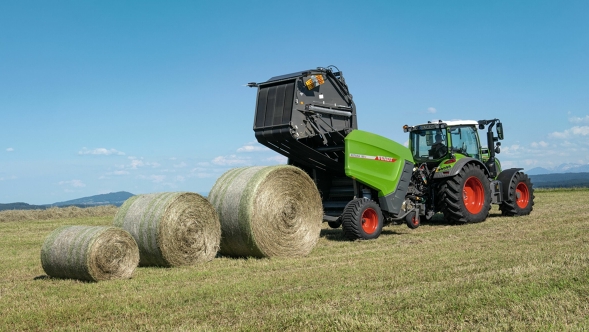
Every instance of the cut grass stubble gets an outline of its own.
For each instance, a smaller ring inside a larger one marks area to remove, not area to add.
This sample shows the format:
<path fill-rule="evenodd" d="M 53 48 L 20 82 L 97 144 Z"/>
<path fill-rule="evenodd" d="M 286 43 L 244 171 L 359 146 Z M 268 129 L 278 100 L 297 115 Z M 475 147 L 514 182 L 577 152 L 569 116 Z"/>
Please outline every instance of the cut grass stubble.
<path fill-rule="evenodd" d="M 373 241 L 347 242 L 341 238 L 341 229 L 331 230 L 324 224 L 319 241 L 309 256 L 297 258 L 248 259 L 218 258 L 204 265 L 172 269 L 138 268 L 133 279 L 92 284 L 56 279 L 32 280 L 43 272 L 38 261 L 38 251 L 44 237 L 56 226 L 74 223 L 109 225 L 113 218 L 0 223 L 3 238 L 0 248 L 4 254 L 0 266 L 0 326 L 7 330 L 87 329 L 198 330 L 335 330 L 579 330 L 589 327 L 589 243 L 587 235 L 589 230 L 589 190 L 547 191 L 540 190 L 536 193 L 536 204 L 531 215 L 517 218 L 501 217 L 496 207 L 484 223 L 459 226 L 446 225 L 439 217 L 413 231 L 402 225 L 386 226 L 380 238 Z"/>

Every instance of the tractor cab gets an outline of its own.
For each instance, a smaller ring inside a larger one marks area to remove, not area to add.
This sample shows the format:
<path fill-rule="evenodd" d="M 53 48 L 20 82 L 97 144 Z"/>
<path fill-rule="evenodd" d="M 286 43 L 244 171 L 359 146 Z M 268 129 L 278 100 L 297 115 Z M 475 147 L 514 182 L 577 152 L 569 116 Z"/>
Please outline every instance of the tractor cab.
<path fill-rule="evenodd" d="M 484 163 L 489 170 L 491 177 L 495 177 L 501 170 L 498 160 L 494 157 L 499 151 L 500 142 L 494 148 L 494 143 L 503 138 L 502 126 L 498 119 L 477 121 L 469 120 L 427 122 L 429 123 L 413 126 L 404 125 L 404 131 L 410 133 L 409 142 L 409 148 L 416 164 L 426 164 L 431 168 L 441 165 L 450 165 L 465 157 L 476 159 Z M 489 128 L 487 147 L 481 145 L 477 129 L 484 129 L 487 124 Z M 497 124 L 498 137 L 493 136 L 492 127 Z"/>

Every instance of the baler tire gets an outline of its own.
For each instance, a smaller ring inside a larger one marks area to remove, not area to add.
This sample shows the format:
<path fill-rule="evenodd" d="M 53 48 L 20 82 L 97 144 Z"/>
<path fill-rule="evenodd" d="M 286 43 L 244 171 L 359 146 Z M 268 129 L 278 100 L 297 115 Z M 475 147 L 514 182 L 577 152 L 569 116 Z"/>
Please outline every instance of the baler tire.
<path fill-rule="evenodd" d="M 534 201 L 534 191 L 532 182 L 526 174 L 522 172 L 517 172 L 512 178 L 510 182 L 507 197 L 504 197 L 504 201 L 500 205 L 499 209 L 501 210 L 503 216 L 518 216 L 529 215 L 533 209 Z"/>
<path fill-rule="evenodd" d="M 410 229 L 415 229 L 419 227 L 420 225 L 420 219 L 417 219 L 416 216 L 416 212 L 415 211 L 408 213 L 405 217 L 405 221 L 407 225 Z"/>
<path fill-rule="evenodd" d="M 335 229 L 339 228 L 342 224 L 341 219 L 338 219 L 338 221 L 328 221 L 328 223 L 329 227 Z"/>
<path fill-rule="evenodd" d="M 457 175 L 447 179 L 441 186 L 441 209 L 447 221 L 456 224 L 475 223 L 484 221 L 488 216 L 491 206 L 490 184 L 488 179 L 483 171 L 478 165 L 472 164 L 466 164 Z"/>
<path fill-rule="evenodd" d="M 366 198 L 359 198 L 351 201 L 347 204 L 342 215 L 342 227 L 344 237 L 350 240 L 369 240 L 379 238 L 383 225 L 383 217 L 382 212 L 378 204 L 375 202 Z"/>

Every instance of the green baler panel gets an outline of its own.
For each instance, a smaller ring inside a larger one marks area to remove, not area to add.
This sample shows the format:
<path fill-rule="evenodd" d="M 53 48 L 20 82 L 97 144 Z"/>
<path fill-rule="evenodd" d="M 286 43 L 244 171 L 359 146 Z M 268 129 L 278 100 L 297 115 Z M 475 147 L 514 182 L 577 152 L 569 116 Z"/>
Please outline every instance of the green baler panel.
<path fill-rule="evenodd" d="M 405 164 L 404 160 L 414 162 L 410 150 L 406 147 L 396 142 L 376 134 L 360 130 L 355 130 L 346 136 L 345 141 L 345 169 L 346 175 L 372 188 L 376 189 L 379 193 L 379 197 L 385 196 L 395 191 Z"/>

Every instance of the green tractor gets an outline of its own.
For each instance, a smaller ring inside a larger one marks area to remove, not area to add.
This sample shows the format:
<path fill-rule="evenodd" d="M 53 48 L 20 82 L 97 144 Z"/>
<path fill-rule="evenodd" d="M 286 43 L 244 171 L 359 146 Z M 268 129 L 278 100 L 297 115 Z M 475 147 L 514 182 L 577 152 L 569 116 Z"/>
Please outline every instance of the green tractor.
<path fill-rule="evenodd" d="M 442 213 L 449 223 L 472 223 L 484 221 L 488 216 L 491 204 L 499 204 L 503 215 L 512 216 L 527 215 L 533 210 L 533 185 L 521 168 L 502 169 L 496 154 L 500 152 L 500 142 L 503 138 L 503 126 L 498 119 L 475 121 L 440 121 L 402 128 L 409 133 L 409 148 L 379 135 L 357 129 L 356 109 L 342 72 L 333 67 L 308 70 L 274 77 L 265 82 L 247 84 L 258 89 L 254 126 L 255 137 L 262 144 L 287 157 L 290 164 L 301 168 L 311 176 L 322 196 L 325 220 L 334 228 L 342 227 L 344 236 L 349 239 L 374 239 L 379 236 L 385 222 L 404 222 L 411 228 L 417 228 L 423 219 L 429 220 L 437 213 Z M 487 141 L 485 146 L 480 144 L 478 129 L 486 129 Z"/>

